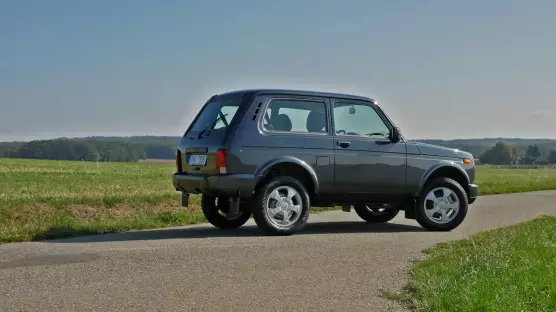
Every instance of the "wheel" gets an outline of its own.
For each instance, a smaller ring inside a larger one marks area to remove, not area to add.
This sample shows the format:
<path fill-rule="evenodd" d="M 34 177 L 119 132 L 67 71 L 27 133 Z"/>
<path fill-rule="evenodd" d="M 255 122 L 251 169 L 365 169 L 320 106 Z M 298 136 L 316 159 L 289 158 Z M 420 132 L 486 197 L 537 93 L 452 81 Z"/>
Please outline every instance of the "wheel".
<path fill-rule="evenodd" d="M 291 235 L 303 229 L 308 221 L 310 204 L 309 196 L 303 184 L 291 177 L 285 176 L 278 176 L 265 183 L 256 192 L 254 201 L 252 205 L 253 213 L 253 217 L 256 223 L 263 232 L 269 235 Z"/>
<path fill-rule="evenodd" d="M 391 221 L 399 213 L 399 209 L 392 207 L 385 207 L 385 205 L 376 205 L 371 204 L 367 205 L 354 205 L 354 209 L 358 216 L 364 220 L 371 223 L 385 223 Z"/>
<path fill-rule="evenodd" d="M 229 212 L 230 204 L 227 198 L 217 198 L 207 195 L 202 195 L 201 206 L 204 215 L 208 222 L 217 227 L 223 229 L 232 229 L 237 228 L 245 224 L 249 219 L 251 215 L 251 211 L 248 209 L 240 209 L 239 213 L 235 214 L 230 214 Z M 218 204 L 215 202 L 218 201 Z"/>
<path fill-rule="evenodd" d="M 421 226 L 429 230 L 444 231 L 449 231 L 460 225 L 466 217 L 468 208 L 468 201 L 466 193 L 462 186 L 454 180 L 449 178 L 437 178 L 426 184 L 420 196 L 417 211 L 416 219 Z"/>

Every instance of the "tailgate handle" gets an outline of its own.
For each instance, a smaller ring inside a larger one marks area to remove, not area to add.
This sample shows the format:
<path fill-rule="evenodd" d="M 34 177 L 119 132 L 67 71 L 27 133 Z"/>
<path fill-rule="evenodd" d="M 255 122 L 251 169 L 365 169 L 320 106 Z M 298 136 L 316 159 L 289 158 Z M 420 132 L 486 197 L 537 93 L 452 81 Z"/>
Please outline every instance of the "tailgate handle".
<path fill-rule="evenodd" d="M 187 154 L 194 153 L 206 153 L 208 152 L 208 148 L 204 147 L 205 148 L 187 148 L 186 151 Z"/>

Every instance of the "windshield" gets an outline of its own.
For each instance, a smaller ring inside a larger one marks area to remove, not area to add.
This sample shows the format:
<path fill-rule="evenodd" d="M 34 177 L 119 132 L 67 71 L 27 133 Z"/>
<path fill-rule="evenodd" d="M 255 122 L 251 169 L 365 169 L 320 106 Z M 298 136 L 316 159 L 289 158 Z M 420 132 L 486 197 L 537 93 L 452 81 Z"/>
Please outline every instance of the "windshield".
<path fill-rule="evenodd" d="M 216 130 L 220 129 L 224 129 L 228 127 L 235 115 L 240 105 L 240 101 L 236 100 L 230 100 L 226 101 L 217 101 L 207 104 L 201 112 L 199 116 L 192 126 L 190 130 L 195 132 L 202 131 L 206 128 Z M 214 127 L 210 127 L 215 121 L 220 118 L 216 124 L 214 124 Z"/>

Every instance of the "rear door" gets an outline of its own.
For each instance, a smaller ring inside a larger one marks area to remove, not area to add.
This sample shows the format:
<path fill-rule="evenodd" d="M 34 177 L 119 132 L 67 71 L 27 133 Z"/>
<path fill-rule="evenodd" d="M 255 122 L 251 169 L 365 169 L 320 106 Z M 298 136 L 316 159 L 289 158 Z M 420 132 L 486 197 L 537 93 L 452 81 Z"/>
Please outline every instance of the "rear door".
<path fill-rule="evenodd" d="M 405 186 L 406 158 L 406 147 L 404 142 L 394 143 L 390 141 L 390 133 L 393 127 L 375 104 L 371 102 L 334 99 L 332 103 L 332 110 L 334 133 L 335 171 L 335 190 L 343 195 L 355 196 L 359 198 L 374 200 L 389 199 L 403 193 Z"/>

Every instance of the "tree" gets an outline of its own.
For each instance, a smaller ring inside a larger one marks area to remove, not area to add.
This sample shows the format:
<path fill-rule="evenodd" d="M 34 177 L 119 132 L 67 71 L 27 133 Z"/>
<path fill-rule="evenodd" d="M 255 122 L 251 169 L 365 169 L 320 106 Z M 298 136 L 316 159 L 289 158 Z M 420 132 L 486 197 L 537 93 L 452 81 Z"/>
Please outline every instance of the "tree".
<path fill-rule="evenodd" d="M 541 152 L 539 146 L 535 144 L 536 145 L 529 145 L 526 152 L 526 156 L 531 158 L 533 161 L 534 162 L 537 158 L 541 156 L 542 153 Z"/>
<path fill-rule="evenodd" d="M 488 150 L 480 156 L 481 163 L 490 164 L 501 165 L 505 165 L 510 164 L 514 161 L 516 157 L 514 149 L 510 146 L 502 142 L 498 142 L 495 146 Z"/>
<path fill-rule="evenodd" d="M 556 164 L 556 149 L 555 149 L 551 151 L 549 155 L 548 160 L 551 164 Z"/>

